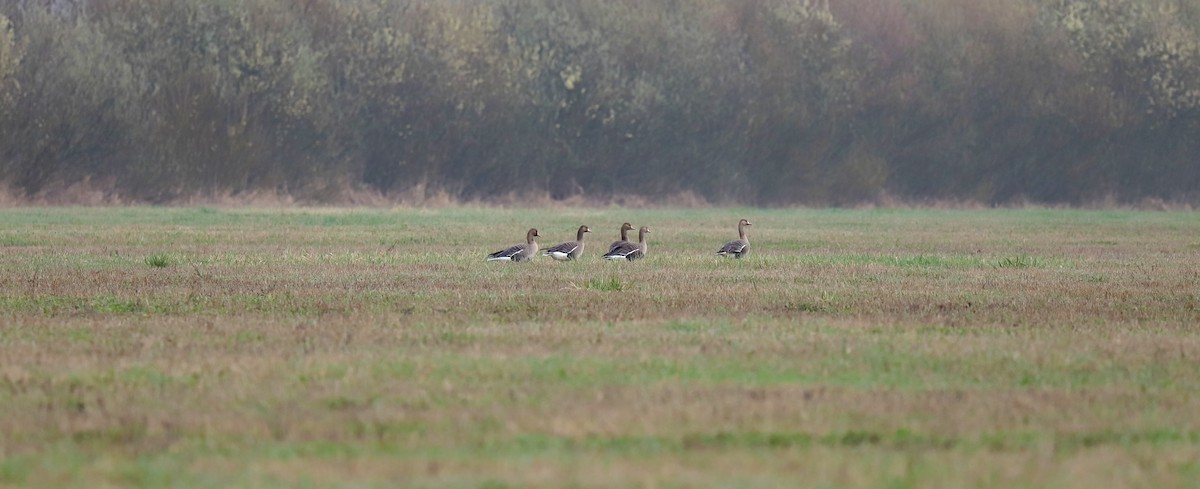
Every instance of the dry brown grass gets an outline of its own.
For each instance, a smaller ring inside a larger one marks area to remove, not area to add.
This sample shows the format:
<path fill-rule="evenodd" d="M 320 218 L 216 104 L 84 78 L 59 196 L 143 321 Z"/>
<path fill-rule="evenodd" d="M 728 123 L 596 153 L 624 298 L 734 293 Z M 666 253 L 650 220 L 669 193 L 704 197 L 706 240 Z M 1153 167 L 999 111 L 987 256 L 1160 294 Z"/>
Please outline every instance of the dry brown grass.
<path fill-rule="evenodd" d="M 498 210 L 467 208 L 432 210 L 13 209 L 0 212 L 0 360 L 0 486 L 302 485 L 425 486 L 927 486 L 1188 487 L 1200 477 L 1200 371 L 1200 224 L 1192 214 L 1029 210 L 988 211 Z M 484 254 L 517 241 L 527 226 L 538 226 L 548 243 L 566 240 L 581 222 L 595 229 L 586 259 L 573 263 L 484 264 Z M 623 221 L 652 225 L 650 257 L 635 263 L 603 263 L 597 258 Z M 731 233 L 738 217 L 752 217 L 755 255 L 737 262 L 710 255 Z M 145 257 L 165 254 L 167 267 L 148 266 Z"/>

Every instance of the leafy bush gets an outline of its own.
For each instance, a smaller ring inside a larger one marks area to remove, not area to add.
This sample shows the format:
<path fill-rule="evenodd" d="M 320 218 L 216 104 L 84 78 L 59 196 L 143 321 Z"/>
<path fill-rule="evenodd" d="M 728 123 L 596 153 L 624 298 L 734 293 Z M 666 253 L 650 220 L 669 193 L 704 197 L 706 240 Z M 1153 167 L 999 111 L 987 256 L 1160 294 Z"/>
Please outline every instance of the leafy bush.
<path fill-rule="evenodd" d="M 51 198 L 80 182 L 129 202 L 160 202 L 199 197 L 268 193 L 306 201 L 335 201 L 364 189 L 392 196 L 441 192 L 453 199 L 500 198 L 514 194 L 664 197 L 689 192 L 714 201 L 765 204 L 853 205 L 887 198 L 1081 203 L 1105 199 L 1134 202 L 1147 198 L 1198 201 L 1200 99 L 1200 0 L 1021 0 L 981 3 L 964 0 L 805 0 L 641 2 L 306 0 L 187 1 L 83 0 L 76 2 L 9 2 L 0 4 L 0 181 L 33 197 Z"/>

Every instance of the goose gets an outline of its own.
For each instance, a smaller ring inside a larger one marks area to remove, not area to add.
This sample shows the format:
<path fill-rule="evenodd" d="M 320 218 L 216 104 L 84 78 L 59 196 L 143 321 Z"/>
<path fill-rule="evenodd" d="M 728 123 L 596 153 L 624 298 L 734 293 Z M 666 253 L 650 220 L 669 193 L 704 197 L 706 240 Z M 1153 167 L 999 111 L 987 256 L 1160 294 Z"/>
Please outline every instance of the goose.
<path fill-rule="evenodd" d="M 518 244 L 497 252 L 488 255 L 486 261 L 513 261 L 515 262 L 531 260 L 536 254 L 539 248 L 534 238 L 540 236 L 537 229 L 533 228 L 528 230 L 525 244 Z"/>
<path fill-rule="evenodd" d="M 614 242 L 610 245 L 609 250 L 610 251 L 623 244 L 628 243 L 627 232 L 634 229 L 630 223 L 626 222 L 621 225 L 620 231 L 620 239 Z"/>
<path fill-rule="evenodd" d="M 738 229 L 739 239 L 728 242 L 722 248 L 715 253 L 718 255 L 727 256 L 732 256 L 739 259 L 750 253 L 750 245 L 745 228 L 753 224 L 746 219 L 741 219 L 738 224 Z"/>
<path fill-rule="evenodd" d="M 642 226 L 639 230 L 639 243 L 634 243 L 628 242 L 615 246 L 602 257 L 608 260 L 619 260 L 624 259 L 629 261 L 633 261 L 644 257 L 647 251 L 646 234 L 651 232 L 647 226 Z"/>
<path fill-rule="evenodd" d="M 582 225 L 578 228 L 576 240 L 560 244 L 545 250 L 542 254 L 548 256 L 556 260 L 563 261 L 573 260 L 579 257 L 582 253 L 585 247 L 584 238 L 584 233 L 590 232 L 589 226 Z"/>

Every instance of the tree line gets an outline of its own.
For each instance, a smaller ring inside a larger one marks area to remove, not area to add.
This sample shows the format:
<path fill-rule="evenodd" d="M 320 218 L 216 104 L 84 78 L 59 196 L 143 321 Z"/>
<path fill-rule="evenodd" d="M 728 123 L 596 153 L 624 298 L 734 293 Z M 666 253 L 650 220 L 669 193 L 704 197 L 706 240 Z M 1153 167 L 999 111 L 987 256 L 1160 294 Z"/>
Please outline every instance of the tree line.
<path fill-rule="evenodd" d="M 999 204 L 1021 201 L 1068 204 L 1149 199 L 1200 202 L 1200 0 L 665 0 L 11 0 L 0 3 L 0 181 L 18 194 L 35 198 L 85 183 L 125 201 L 158 203 L 209 195 L 274 192 L 313 202 L 335 202 L 358 188 L 394 195 L 423 188 L 467 200 L 528 193 L 556 198 L 692 193 L 714 202 L 760 205 L 850 205 L 882 199 L 947 199 Z"/>

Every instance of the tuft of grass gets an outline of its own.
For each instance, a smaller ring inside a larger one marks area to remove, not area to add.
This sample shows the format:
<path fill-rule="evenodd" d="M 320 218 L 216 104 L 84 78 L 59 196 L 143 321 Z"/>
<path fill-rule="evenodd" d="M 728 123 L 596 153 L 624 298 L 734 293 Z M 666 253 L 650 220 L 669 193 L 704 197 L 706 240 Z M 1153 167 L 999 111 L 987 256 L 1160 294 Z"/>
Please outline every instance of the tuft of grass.
<path fill-rule="evenodd" d="M 21 236 L 9 235 L 0 236 L 0 247 L 7 247 L 30 246 L 34 244 L 34 242 Z"/>
<path fill-rule="evenodd" d="M 783 305 L 784 311 L 795 312 L 824 312 L 830 309 L 827 306 L 808 302 L 789 302 Z"/>
<path fill-rule="evenodd" d="M 1004 269 L 1018 269 L 1039 268 L 1043 266 L 1042 261 L 1035 257 L 1024 255 L 1020 255 L 1016 256 L 1008 257 L 1002 259 L 996 263 L 995 268 Z"/>
<path fill-rule="evenodd" d="M 162 253 L 158 253 L 145 258 L 144 262 L 151 267 L 162 268 L 170 266 L 172 262 L 171 258 L 166 254 Z"/>
<path fill-rule="evenodd" d="M 622 283 L 621 278 L 615 275 L 611 275 L 606 278 L 594 278 L 589 280 L 586 285 L 589 289 L 604 291 L 620 291 L 625 289 L 627 285 Z"/>
<path fill-rule="evenodd" d="M 94 298 L 88 305 L 88 309 L 96 313 L 111 314 L 127 314 L 143 312 L 147 310 L 146 305 L 135 299 L 130 299 L 109 295 L 103 295 Z"/>
<path fill-rule="evenodd" d="M 852 265 L 872 264 L 883 265 L 903 269 L 936 269 L 953 270 L 984 267 L 985 263 L 977 258 L 963 255 L 949 256 L 926 254 L 920 254 L 909 256 L 875 255 L 868 254 L 833 255 L 824 260 L 837 265 Z"/>

